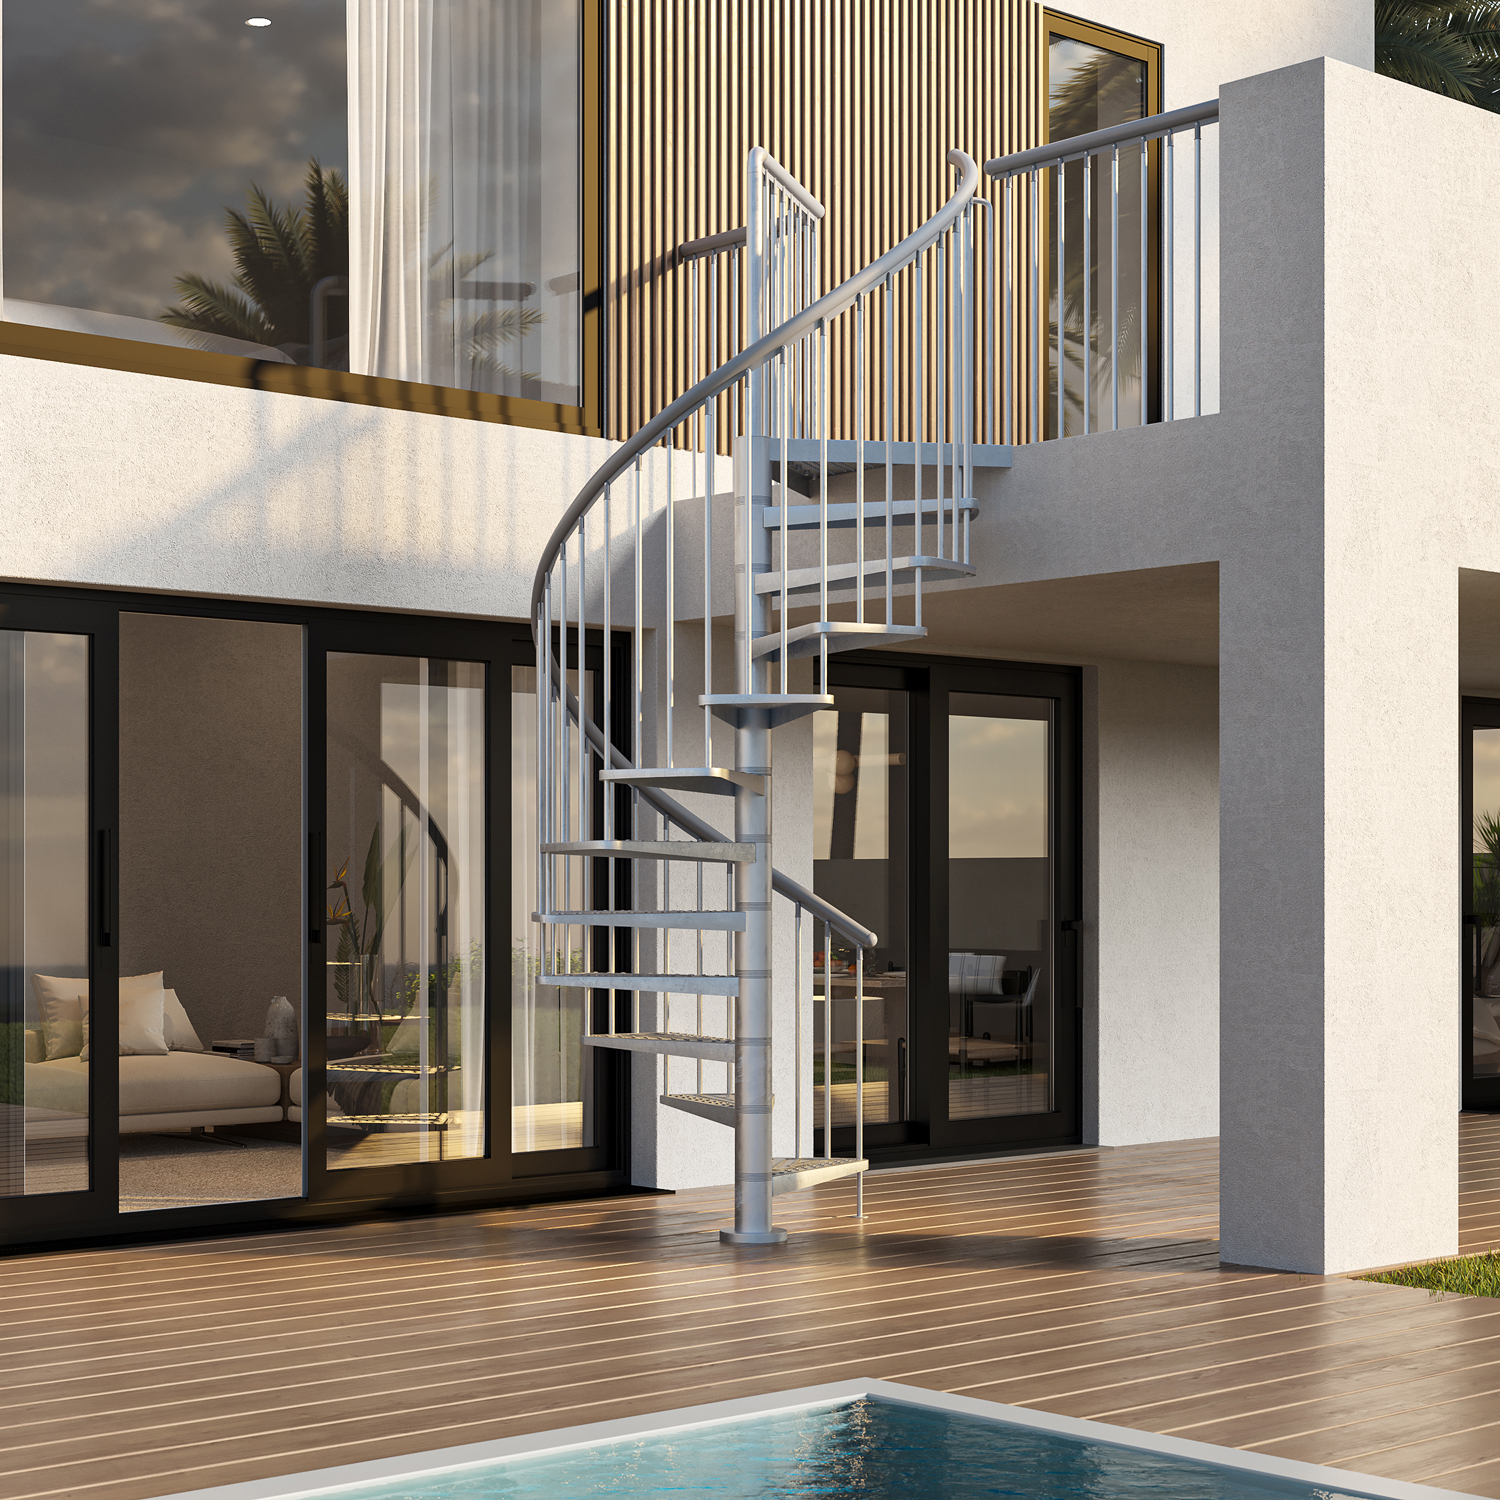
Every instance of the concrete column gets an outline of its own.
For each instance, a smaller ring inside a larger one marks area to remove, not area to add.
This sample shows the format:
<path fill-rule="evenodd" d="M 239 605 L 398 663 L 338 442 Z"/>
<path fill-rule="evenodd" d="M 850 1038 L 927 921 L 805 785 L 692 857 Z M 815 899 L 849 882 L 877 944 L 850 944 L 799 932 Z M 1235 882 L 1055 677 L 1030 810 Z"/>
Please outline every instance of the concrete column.
<path fill-rule="evenodd" d="M 1387 311 L 1435 269 L 1399 245 L 1430 212 L 1431 175 L 1420 155 L 1392 142 L 1392 121 L 1416 91 L 1323 59 L 1227 86 L 1222 92 L 1223 408 L 1249 458 L 1232 499 L 1236 516 L 1220 570 L 1222 1260 L 1325 1274 L 1451 1253 L 1456 1247 L 1458 1065 L 1457 564 L 1405 438 L 1423 419 L 1422 369 L 1451 355 L 1451 331 Z"/>

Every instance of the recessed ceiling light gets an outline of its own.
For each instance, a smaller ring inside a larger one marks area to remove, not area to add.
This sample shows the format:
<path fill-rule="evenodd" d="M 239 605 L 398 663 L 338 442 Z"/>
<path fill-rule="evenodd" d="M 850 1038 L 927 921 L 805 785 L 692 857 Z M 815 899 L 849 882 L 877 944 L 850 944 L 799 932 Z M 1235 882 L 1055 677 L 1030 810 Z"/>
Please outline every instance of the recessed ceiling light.
<path fill-rule="evenodd" d="M 245 25 L 253 27 L 265 27 L 271 24 L 270 18 L 259 17 L 253 17 L 246 20 Z"/>

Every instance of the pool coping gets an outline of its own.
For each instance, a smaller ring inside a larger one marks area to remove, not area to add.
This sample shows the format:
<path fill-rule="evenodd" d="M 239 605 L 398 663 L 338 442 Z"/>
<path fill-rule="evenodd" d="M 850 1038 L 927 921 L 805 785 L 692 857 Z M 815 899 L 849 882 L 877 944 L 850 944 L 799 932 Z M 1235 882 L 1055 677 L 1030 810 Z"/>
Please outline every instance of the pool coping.
<path fill-rule="evenodd" d="M 886 1381 L 853 1377 L 839 1381 L 500 1439 L 176 1493 L 160 1500 L 287 1500 L 418 1475 L 459 1470 L 501 1460 L 535 1458 L 622 1439 L 663 1435 L 721 1423 L 815 1407 L 841 1405 L 864 1397 L 886 1403 L 960 1414 L 1067 1437 L 1169 1456 L 1259 1477 L 1288 1480 L 1331 1491 L 1326 1500 L 1475 1500 L 1472 1494 L 1231 1448 Z"/>

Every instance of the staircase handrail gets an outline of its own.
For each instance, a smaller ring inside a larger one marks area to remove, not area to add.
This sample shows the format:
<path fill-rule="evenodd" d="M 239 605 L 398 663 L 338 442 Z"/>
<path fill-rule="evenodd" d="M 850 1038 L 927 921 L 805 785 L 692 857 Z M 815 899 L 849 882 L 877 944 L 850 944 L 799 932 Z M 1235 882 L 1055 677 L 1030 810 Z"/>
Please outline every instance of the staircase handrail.
<path fill-rule="evenodd" d="M 1007 156 L 987 160 L 984 167 L 986 175 L 997 178 L 1018 174 L 1036 167 L 1101 153 L 1112 146 L 1128 144 L 1177 131 L 1189 125 L 1218 120 L 1220 101 L 1215 99 L 1128 121 L 1088 133 L 1060 139 Z"/>
<path fill-rule="evenodd" d="M 859 947 L 875 947 L 877 935 L 796 880 L 773 867 L 772 875 L 773 889 L 834 929 Z M 658 811 L 696 838 L 709 842 L 729 842 L 728 837 L 668 794 L 656 788 L 638 788 L 639 794 L 649 799 Z M 597 754 L 608 754 L 612 769 L 634 770 L 634 763 L 613 744 L 607 745 L 602 731 L 590 715 L 584 715 L 571 688 L 566 692 L 569 715 L 582 726 Z"/>
<path fill-rule="evenodd" d="M 591 476 L 551 533 L 535 573 L 531 603 L 533 627 L 544 596 L 546 580 L 566 539 L 602 492 L 641 456 L 686 418 L 707 405 L 745 375 L 769 362 L 778 352 L 816 330 L 820 322 L 831 319 L 937 242 L 959 217 L 977 192 L 980 177 L 978 165 L 968 154 L 955 148 L 948 153 L 947 162 L 961 171 L 960 185 L 941 210 L 889 251 L 800 312 L 734 356 L 654 416 L 630 438 Z"/>
<path fill-rule="evenodd" d="M 776 354 L 816 330 L 820 322 L 833 318 L 938 242 L 973 200 L 980 184 L 979 166 L 967 153 L 954 148 L 946 160 L 960 172 L 960 182 L 949 200 L 937 213 L 882 256 L 726 362 L 653 417 L 592 474 L 552 532 L 535 573 L 531 605 L 531 623 L 534 637 L 549 575 L 566 540 L 603 491 L 687 417 L 704 408 L 743 377 L 769 362 Z M 875 947 L 877 935 L 791 877 L 773 868 L 771 882 L 776 893 L 793 901 L 861 947 Z M 640 787 L 637 792 L 660 813 L 699 839 L 722 843 L 727 837 L 659 788 Z M 568 689 L 568 712 L 614 769 L 631 770 L 635 764 L 607 739 Z"/>

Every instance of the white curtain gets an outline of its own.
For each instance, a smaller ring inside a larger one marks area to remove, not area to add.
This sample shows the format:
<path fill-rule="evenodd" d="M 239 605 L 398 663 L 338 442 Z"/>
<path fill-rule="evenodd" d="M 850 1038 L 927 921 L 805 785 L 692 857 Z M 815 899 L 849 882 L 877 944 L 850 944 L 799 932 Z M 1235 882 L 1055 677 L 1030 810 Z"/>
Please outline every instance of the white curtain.
<path fill-rule="evenodd" d="M 542 98 L 550 70 L 542 65 L 540 44 L 554 28 L 539 0 L 349 0 L 351 255 L 351 369 L 363 373 L 518 395 L 541 395 L 540 382 L 556 383 L 560 371 L 544 370 L 551 295 L 543 284 L 542 212 L 546 148 L 544 113 L 571 103 Z"/>

